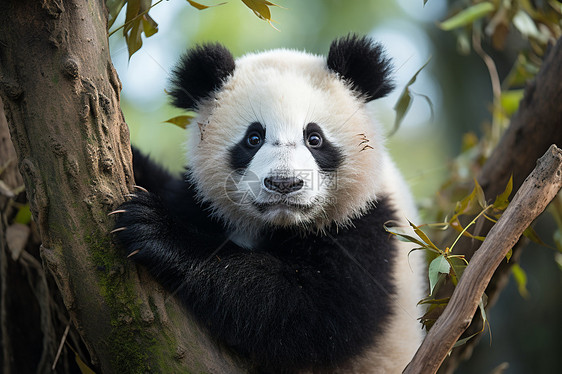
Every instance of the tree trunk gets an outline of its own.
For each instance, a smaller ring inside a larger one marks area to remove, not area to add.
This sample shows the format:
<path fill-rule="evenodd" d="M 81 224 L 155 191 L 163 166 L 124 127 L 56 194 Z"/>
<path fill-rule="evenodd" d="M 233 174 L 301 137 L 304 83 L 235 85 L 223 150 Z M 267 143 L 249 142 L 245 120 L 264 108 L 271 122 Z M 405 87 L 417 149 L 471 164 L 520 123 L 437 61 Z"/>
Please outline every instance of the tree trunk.
<path fill-rule="evenodd" d="M 142 270 L 138 272 L 113 245 L 109 233 L 113 221 L 106 215 L 122 201 L 134 182 L 133 178 L 128 130 L 119 107 L 120 83 L 109 57 L 105 6 L 102 0 L 3 0 L 0 4 L 0 92 L 34 220 L 38 226 L 41 237 L 41 256 L 43 263 L 53 275 L 72 322 L 80 334 L 90 354 L 91 364 L 99 373 L 182 372 L 193 370 L 209 372 L 237 372 L 232 360 L 219 352 L 186 315 L 181 307 L 171 298 Z"/>

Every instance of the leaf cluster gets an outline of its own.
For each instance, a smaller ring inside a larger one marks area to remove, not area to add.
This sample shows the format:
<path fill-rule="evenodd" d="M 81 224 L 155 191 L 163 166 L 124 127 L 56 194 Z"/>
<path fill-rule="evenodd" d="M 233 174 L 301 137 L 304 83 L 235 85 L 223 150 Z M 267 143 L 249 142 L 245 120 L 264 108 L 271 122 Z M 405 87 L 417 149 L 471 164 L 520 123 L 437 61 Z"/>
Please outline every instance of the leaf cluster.
<path fill-rule="evenodd" d="M 454 248 L 461 238 L 465 237 L 473 240 L 484 241 L 485 237 L 477 234 L 476 230 L 469 230 L 478 225 L 479 220 L 488 220 L 494 225 L 507 208 L 513 187 L 513 181 L 511 177 L 502 193 L 496 197 L 492 203 L 488 203 L 481 186 L 474 179 L 474 189 L 462 199 L 458 201 L 451 217 L 442 222 L 417 226 L 408 220 L 409 227 L 392 226 L 392 222 L 386 222 L 385 229 L 390 233 L 396 236 L 399 240 L 416 244 L 416 248 L 410 251 L 423 250 L 428 252 L 430 258 L 428 270 L 429 288 L 429 295 L 418 303 L 428 306 L 427 311 L 420 319 L 425 328 L 429 330 L 448 304 L 450 297 L 445 297 L 441 295 L 448 294 L 447 287 L 456 287 L 469 263 L 464 255 L 455 253 Z M 457 231 L 457 235 L 451 244 L 440 246 L 436 244 L 422 228 Z M 513 273 L 521 295 L 525 298 L 528 294 L 526 287 L 526 273 L 514 263 Z M 540 244 L 545 245 L 530 226 L 522 233 L 529 239 Z M 487 297 L 485 293 L 480 303 L 480 310 L 484 323 L 488 324 L 485 311 Z M 458 341 L 456 346 L 463 344 L 475 335 L 471 335 Z M 506 260 L 510 261 L 511 251 L 506 256 Z M 461 222 L 468 221 L 466 225 Z"/>
<path fill-rule="evenodd" d="M 121 29 L 128 48 L 129 58 L 142 47 L 142 34 L 144 33 L 145 37 L 150 37 L 158 32 L 158 24 L 148 13 L 152 8 L 164 0 L 160 0 L 153 4 L 151 0 L 107 0 L 106 4 L 109 12 L 108 29 L 112 27 L 123 8 L 126 4 L 126 18 L 124 24 L 110 33 L 110 36 Z"/>
<path fill-rule="evenodd" d="M 528 0 L 471 0 L 455 3 L 451 8 L 451 15 L 437 25 L 442 29 L 453 34 L 456 39 L 458 51 L 462 54 L 468 54 L 472 49 L 481 57 L 488 69 L 493 90 L 492 121 L 485 125 L 483 137 L 479 139 L 473 134 L 466 135 L 462 153 L 452 165 L 451 177 L 442 190 L 468 182 L 466 176 L 475 175 L 497 144 L 503 132 L 509 125 L 511 116 L 516 112 L 523 97 L 523 88 L 526 82 L 532 80 L 539 71 L 545 53 L 549 46 L 562 36 L 562 6 L 559 1 L 551 0 L 536 2 Z M 501 52 L 510 45 L 517 44 L 516 57 L 507 76 L 501 81 L 493 59 L 485 52 L 482 43 Z M 456 201 L 452 197 L 448 201 Z M 508 37 L 511 42 L 507 43 Z"/>
<path fill-rule="evenodd" d="M 109 37 L 121 29 L 128 48 L 129 58 L 141 48 L 143 43 L 142 38 L 142 33 L 147 38 L 152 36 L 158 32 L 158 23 L 148 14 L 151 9 L 162 2 L 164 0 L 158 0 L 153 5 L 153 0 L 106 0 L 106 5 L 109 13 L 108 30 L 113 26 L 118 16 L 126 5 L 126 16 L 124 24 L 110 32 Z M 271 25 L 273 21 L 271 17 L 271 12 L 269 7 L 277 5 L 269 1 L 263 0 L 241 0 L 244 4 L 254 12 L 260 19 L 265 20 Z M 189 5 L 198 10 L 204 10 L 214 6 L 224 5 L 225 2 L 214 5 L 205 5 L 193 0 L 185 0 Z"/>
<path fill-rule="evenodd" d="M 492 121 L 484 124 L 484 134 L 480 139 L 473 133 L 464 134 L 461 153 L 450 165 L 450 177 L 441 187 L 434 201 L 428 204 L 428 210 L 436 215 L 438 221 L 451 210 L 451 203 L 460 199 L 467 194 L 468 176 L 476 175 L 498 143 L 505 129 L 509 126 L 511 117 L 517 111 L 524 92 L 522 88 L 526 82 L 533 79 L 538 72 L 548 45 L 562 36 L 562 6 L 559 1 L 532 2 L 528 0 L 493 0 L 489 1 L 471 0 L 457 3 L 450 17 L 438 24 L 441 29 L 452 33 L 456 38 L 459 51 L 466 54 L 472 49 L 481 57 L 488 69 L 493 90 L 493 102 L 491 107 Z M 500 51 L 508 46 L 506 42 L 508 35 L 510 40 L 519 39 L 517 55 L 507 76 L 501 82 L 493 59 L 484 50 L 481 43 Z M 549 209 L 558 224 L 558 229 L 554 235 L 554 240 L 559 246 L 561 264 L 562 262 L 562 227 L 562 203 L 556 204 L 562 198 L 558 197 Z M 513 265 L 512 271 L 522 296 L 526 297 L 526 275 L 519 266 Z M 527 238 L 541 245 L 545 245 L 531 227 L 523 232 Z M 461 233 L 464 229 L 456 213 L 449 221 L 450 227 Z M 473 209 L 467 201 L 461 200 L 460 207 L 469 211 Z M 465 231 L 463 235 L 475 240 L 483 240 L 483 238 Z M 484 216 L 493 222 L 497 218 L 488 212 Z M 482 201 L 482 197 L 475 199 L 467 199 L 471 201 Z"/>
<path fill-rule="evenodd" d="M 508 127 L 511 115 L 516 112 L 523 95 L 522 87 L 538 73 L 543 58 L 549 46 L 562 36 L 562 6 L 559 1 L 532 2 L 528 0 L 495 0 L 489 1 L 471 0 L 460 3 L 462 7 L 454 9 L 451 16 L 438 24 L 441 29 L 453 33 L 457 41 L 457 47 L 460 53 L 467 54 L 473 49 L 478 53 L 485 63 L 489 71 L 493 89 L 494 100 L 492 108 L 492 123 L 488 130 L 484 140 L 480 141 L 480 156 L 487 157 L 496 145 L 504 130 Z M 519 39 L 518 45 L 522 46 L 515 51 L 517 56 L 506 78 L 501 82 L 494 62 L 480 45 L 484 42 L 499 51 L 503 51 L 507 46 L 508 36 L 510 41 Z"/>
<path fill-rule="evenodd" d="M 454 14 L 437 26 L 446 31 L 455 31 L 461 49 L 466 52 L 464 47 L 468 46 L 466 32 L 472 29 L 478 29 L 480 34 L 490 38 L 493 47 L 500 50 L 505 47 L 508 34 L 514 29 L 518 32 L 521 38 L 527 41 L 535 52 L 542 56 L 549 41 L 558 39 L 562 34 L 562 28 L 560 21 L 562 14 L 562 6 L 559 1 L 551 0 L 539 3 L 528 0 L 496 0 L 488 1 L 473 0 L 461 3 L 465 6 L 452 12 Z"/>
<path fill-rule="evenodd" d="M 406 230 L 402 227 L 385 224 L 385 229 L 400 240 L 416 244 L 416 248 L 411 251 L 422 250 L 427 251 L 431 258 L 428 269 L 429 289 L 429 296 L 420 301 L 420 304 L 428 305 L 427 312 L 420 318 L 423 325 L 429 330 L 448 303 L 450 297 L 440 297 L 440 290 L 447 283 L 451 283 L 454 287 L 458 284 L 468 263 L 464 255 L 454 253 L 453 249 L 461 237 L 465 237 L 475 240 L 482 241 L 486 238 L 468 230 L 475 225 L 481 219 L 485 219 L 495 223 L 506 209 L 509 203 L 509 199 L 513 185 L 511 177 L 505 189 L 492 203 L 488 203 L 481 187 L 475 179 L 472 192 L 457 202 L 453 215 L 443 222 L 418 226 L 411 222 Z M 451 245 L 439 246 L 423 231 L 422 227 L 444 230 L 453 229 L 458 233 Z M 481 312 L 485 321 L 485 301 L 484 298 L 481 302 Z M 462 220 L 467 217 L 471 220 L 464 226 Z"/>

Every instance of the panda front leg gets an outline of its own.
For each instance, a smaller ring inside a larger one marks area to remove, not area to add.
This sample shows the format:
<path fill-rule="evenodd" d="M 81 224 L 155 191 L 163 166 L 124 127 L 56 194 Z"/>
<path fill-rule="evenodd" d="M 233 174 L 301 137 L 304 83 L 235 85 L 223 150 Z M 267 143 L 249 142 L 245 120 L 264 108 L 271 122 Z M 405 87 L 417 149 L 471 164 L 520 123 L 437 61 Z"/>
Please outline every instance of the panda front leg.
<path fill-rule="evenodd" d="M 169 291 L 174 292 L 215 339 L 267 372 L 283 373 L 315 368 L 333 368 L 343 364 L 370 345 L 378 322 L 371 317 L 377 302 L 370 280 L 335 246 L 326 241 L 318 251 L 309 254 L 298 237 L 289 239 L 282 245 L 289 250 L 281 252 L 263 248 L 251 251 L 237 246 L 226 238 L 203 232 L 195 223 L 182 222 L 168 212 L 158 196 L 140 191 L 136 197 L 122 205 L 116 224 L 116 237 L 135 261 L 146 267 Z"/>
<path fill-rule="evenodd" d="M 114 212 L 117 216 L 114 232 L 116 240 L 126 251 L 127 257 L 131 257 L 134 261 L 148 268 L 151 273 L 162 282 L 166 276 L 170 278 L 165 284 L 168 288 L 181 285 L 180 277 L 188 270 L 184 268 L 190 257 L 199 257 L 204 258 L 208 249 L 213 247 L 221 238 L 198 230 L 194 223 L 190 223 L 183 217 L 175 217 L 169 210 L 160 196 L 149 192 L 143 188 L 139 188 L 129 201 L 125 202 Z"/>

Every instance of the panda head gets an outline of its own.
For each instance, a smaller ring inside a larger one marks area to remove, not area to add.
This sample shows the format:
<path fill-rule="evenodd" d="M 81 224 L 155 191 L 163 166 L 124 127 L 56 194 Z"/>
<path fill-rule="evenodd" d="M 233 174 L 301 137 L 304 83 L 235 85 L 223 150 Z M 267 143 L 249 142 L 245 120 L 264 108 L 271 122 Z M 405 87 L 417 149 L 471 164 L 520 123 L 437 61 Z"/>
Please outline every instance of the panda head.
<path fill-rule="evenodd" d="M 193 124 L 189 126 L 187 155 L 191 181 L 195 187 L 199 198 L 210 205 L 213 213 L 233 229 L 246 234 L 257 233 L 267 227 L 294 227 L 306 230 L 321 230 L 331 224 L 344 225 L 369 207 L 381 191 L 383 144 L 382 132 L 366 109 L 366 103 L 385 95 L 393 88 L 389 76 L 391 67 L 381 47 L 368 38 L 352 35 L 333 41 L 327 58 L 290 50 L 276 50 L 243 56 L 235 61 L 229 51 L 219 44 L 201 45 L 187 52 L 173 74 L 171 95 L 176 106 L 195 110 L 198 114 Z"/>

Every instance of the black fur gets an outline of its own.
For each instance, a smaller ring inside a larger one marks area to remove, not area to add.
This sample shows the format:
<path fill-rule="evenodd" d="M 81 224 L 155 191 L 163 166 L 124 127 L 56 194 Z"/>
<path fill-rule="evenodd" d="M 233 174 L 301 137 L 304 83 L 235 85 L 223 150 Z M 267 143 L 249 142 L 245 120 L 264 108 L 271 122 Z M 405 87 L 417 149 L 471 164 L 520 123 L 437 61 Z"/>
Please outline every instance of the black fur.
<path fill-rule="evenodd" d="M 137 184 L 155 193 L 160 193 L 161 190 L 166 188 L 175 178 L 167 170 L 151 161 L 148 157 L 144 155 L 136 148 L 132 146 L 133 163 L 134 177 Z"/>
<path fill-rule="evenodd" d="M 350 84 L 352 89 L 360 93 L 366 102 L 385 96 L 394 89 L 394 85 L 390 77 L 390 74 L 392 69 L 390 60 L 385 57 L 384 51 L 382 46 L 366 36 L 360 37 L 351 33 L 350 35 L 334 40 L 331 45 L 327 60 L 327 66 Z"/>
<path fill-rule="evenodd" d="M 178 107 L 188 109 L 196 109 L 197 104 L 200 100 L 208 97 L 222 86 L 225 80 L 234 72 L 235 66 L 234 58 L 228 49 L 217 42 L 216 44 L 206 44 L 198 46 L 188 51 L 182 58 L 173 72 L 171 80 L 172 86 L 170 93 L 172 97 L 172 103 Z"/>
<path fill-rule="evenodd" d="M 384 199 L 347 229 L 330 228 L 327 235 L 309 235 L 304 237 L 290 230 L 274 230 L 253 250 L 242 249 L 229 240 L 221 224 L 208 217 L 206 211 L 195 202 L 192 186 L 171 176 L 159 195 L 137 191 L 137 196 L 119 207 L 127 211 L 118 217 L 115 227 L 127 227 L 124 231 L 117 232 L 116 237 L 128 253 L 140 251 L 131 258 L 145 266 L 169 291 L 175 291 L 187 307 L 218 341 L 253 363 L 257 363 L 259 371 L 270 373 L 291 373 L 301 369 L 327 370 L 338 367 L 373 344 L 373 337 L 383 330 L 390 311 L 390 298 L 394 293 L 392 274 L 395 247 L 382 225 L 395 215 Z M 136 157 L 136 164 L 144 167 L 143 175 L 151 175 L 151 163 Z"/>
<path fill-rule="evenodd" d="M 320 147 L 316 148 L 312 147 L 308 147 L 316 162 L 323 171 L 334 171 L 340 166 L 344 156 L 342 151 L 325 137 L 322 130 L 318 124 L 314 123 L 308 123 L 304 131 L 305 144 L 309 134 L 315 132 L 319 134 L 323 139 Z"/>
<path fill-rule="evenodd" d="M 254 156 L 264 143 L 265 139 L 265 128 L 258 122 L 253 122 L 247 129 L 243 137 L 233 146 L 229 149 L 230 163 L 230 167 L 234 170 L 244 169 L 248 167 Z M 257 133 L 261 136 L 262 142 L 257 146 L 252 146 L 248 144 L 247 139 L 249 135 L 254 132 Z"/>

